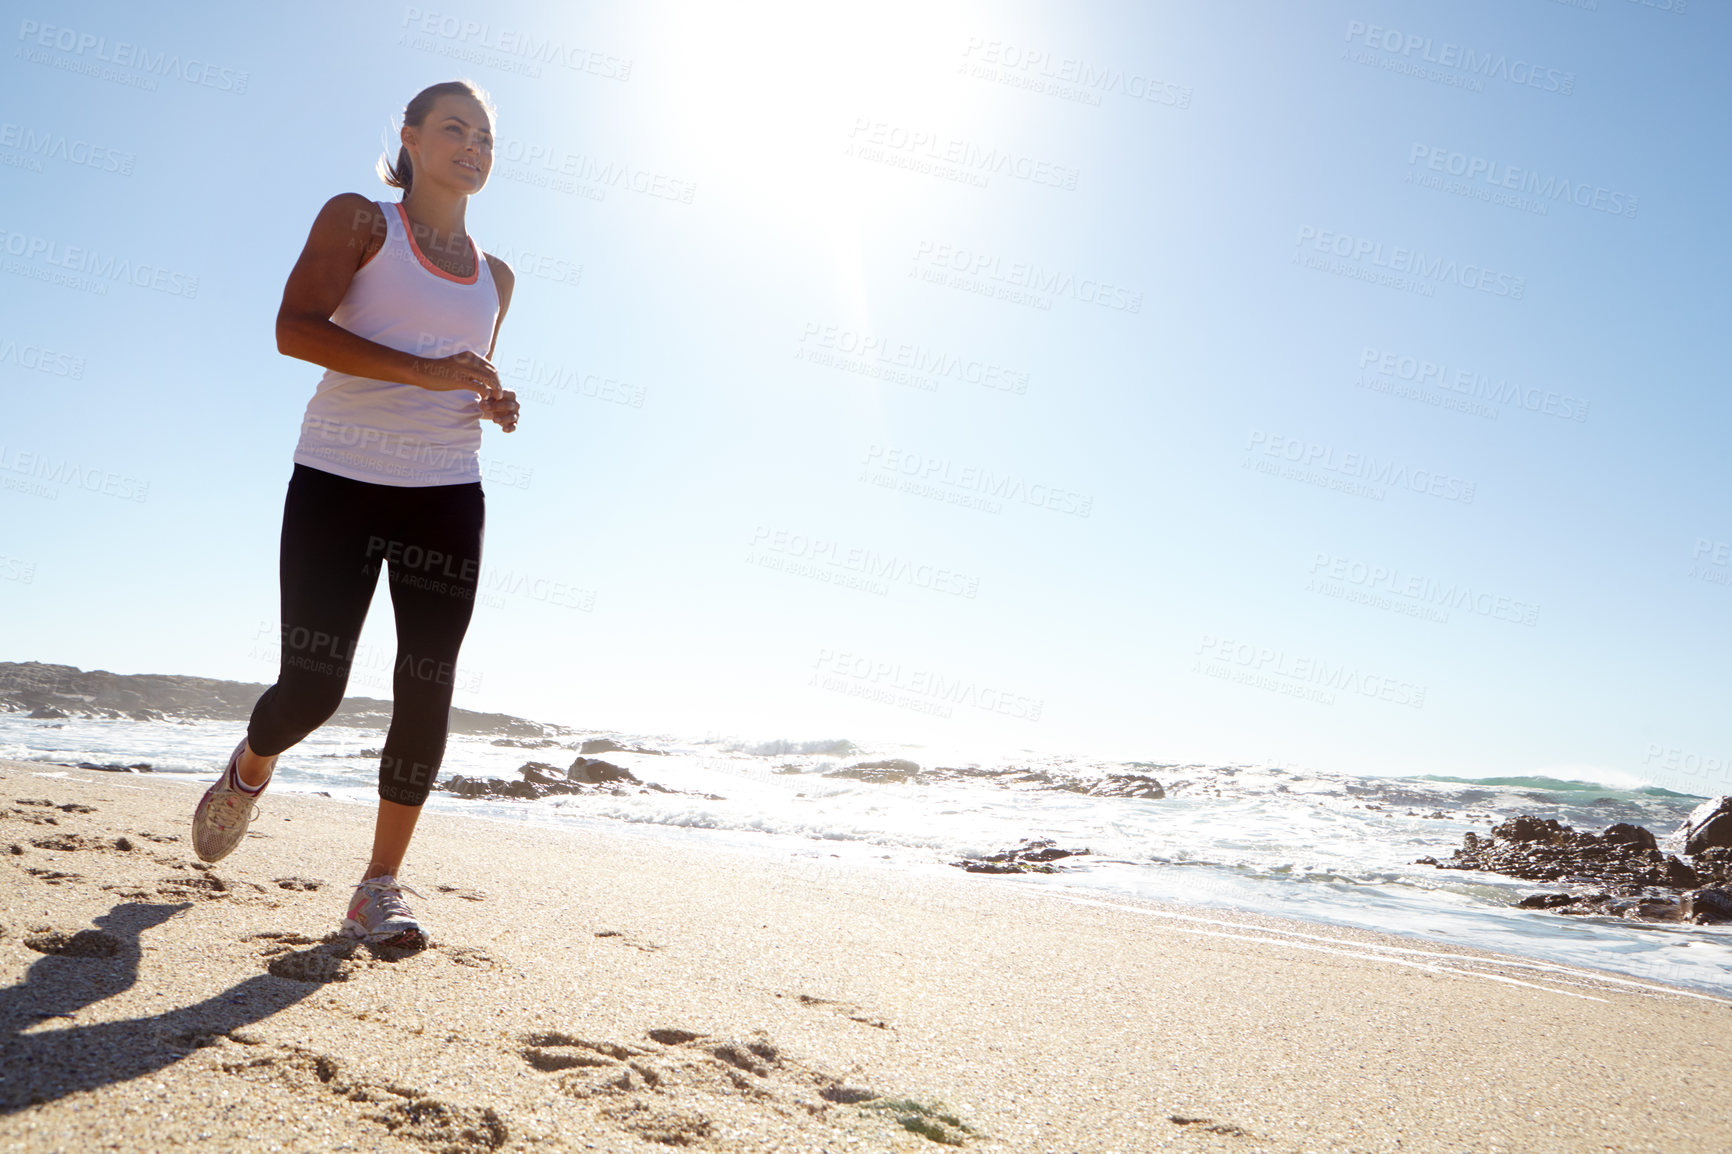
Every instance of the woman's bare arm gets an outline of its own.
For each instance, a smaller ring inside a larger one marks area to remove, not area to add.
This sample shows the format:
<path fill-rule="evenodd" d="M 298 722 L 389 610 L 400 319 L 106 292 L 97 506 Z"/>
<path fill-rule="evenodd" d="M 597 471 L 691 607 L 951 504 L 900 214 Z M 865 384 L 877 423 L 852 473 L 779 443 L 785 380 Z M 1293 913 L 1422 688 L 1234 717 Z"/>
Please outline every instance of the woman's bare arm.
<path fill-rule="evenodd" d="M 515 279 L 514 272 L 506 262 L 494 256 L 486 255 L 499 299 L 500 307 L 486 359 L 491 361 L 496 347 L 499 333 L 509 307 L 514 289 Z"/>
<path fill-rule="evenodd" d="M 497 292 L 500 306 L 487 356 L 490 363 L 496 349 L 499 332 L 510 304 L 515 282 L 514 274 L 507 263 L 496 257 L 486 255 L 490 270 Z M 500 425 L 505 432 L 512 432 L 518 423 L 519 407 L 513 391 L 503 389 L 499 397 L 491 399 L 483 397 L 480 403 L 482 414 Z"/>
<path fill-rule="evenodd" d="M 344 373 L 438 390 L 472 390 L 485 399 L 498 397 L 502 390 L 491 362 L 467 351 L 446 358 L 429 358 L 399 351 L 349 332 L 330 320 L 350 286 L 378 220 L 377 206 L 357 193 L 344 193 L 332 198 L 319 212 L 303 250 L 287 280 L 276 324 L 277 346 L 282 353 Z"/>

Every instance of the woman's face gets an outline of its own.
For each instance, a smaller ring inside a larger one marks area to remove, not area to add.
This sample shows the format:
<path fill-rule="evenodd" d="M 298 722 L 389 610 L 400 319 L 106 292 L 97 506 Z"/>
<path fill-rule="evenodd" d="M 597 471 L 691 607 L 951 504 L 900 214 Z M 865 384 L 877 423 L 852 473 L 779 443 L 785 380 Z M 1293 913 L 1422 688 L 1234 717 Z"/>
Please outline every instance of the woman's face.
<path fill-rule="evenodd" d="M 400 137 L 412 156 L 413 180 L 416 184 L 426 181 L 463 193 L 474 193 L 484 187 L 492 166 L 493 152 L 492 124 L 484 108 L 472 97 L 464 95 L 446 95 L 438 97 L 420 127 L 403 127 Z"/>

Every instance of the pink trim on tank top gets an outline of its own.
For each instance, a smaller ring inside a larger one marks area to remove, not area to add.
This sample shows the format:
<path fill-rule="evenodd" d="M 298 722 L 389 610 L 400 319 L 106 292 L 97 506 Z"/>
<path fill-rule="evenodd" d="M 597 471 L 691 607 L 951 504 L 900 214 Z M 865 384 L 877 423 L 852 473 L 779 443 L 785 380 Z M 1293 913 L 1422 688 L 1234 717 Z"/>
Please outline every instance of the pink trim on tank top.
<path fill-rule="evenodd" d="M 396 209 L 410 247 L 420 264 L 429 271 L 442 278 L 459 284 L 468 285 L 475 284 L 478 279 L 482 257 L 472 237 L 466 237 L 471 246 L 475 261 L 475 271 L 469 278 L 463 278 L 447 273 L 424 256 L 416 241 L 405 210 L 400 202 L 392 202 L 392 206 Z"/>

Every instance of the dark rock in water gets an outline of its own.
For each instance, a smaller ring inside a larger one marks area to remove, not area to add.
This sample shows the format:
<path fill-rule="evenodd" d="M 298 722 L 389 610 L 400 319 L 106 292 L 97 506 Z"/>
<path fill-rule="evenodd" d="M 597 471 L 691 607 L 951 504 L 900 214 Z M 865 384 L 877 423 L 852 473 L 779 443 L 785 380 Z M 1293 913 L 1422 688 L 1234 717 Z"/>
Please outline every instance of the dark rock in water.
<path fill-rule="evenodd" d="M 970 872 L 1001 874 L 1038 872 L 1043 873 L 1057 872 L 1062 868 L 1047 864 L 1059 858 L 1089 854 L 1087 849 L 1060 849 L 1049 839 L 1027 840 L 1017 847 L 991 855 L 960 860 L 949 863 Z"/>
<path fill-rule="evenodd" d="M 1694 855 L 1716 848 L 1732 848 L 1732 797 L 1723 795 L 1703 802 L 1688 815 L 1680 831 L 1685 837 L 1685 852 Z"/>
<path fill-rule="evenodd" d="M 639 746 L 628 746 L 609 738 L 597 738 L 584 741 L 578 751 L 582 754 L 613 752 L 627 752 L 652 755 L 665 755 L 666 751 L 650 749 Z"/>
<path fill-rule="evenodd" d="M 595 784 L 606 782 L 627 782 L 636 784 L 640 781 L 628 770 L 600 759 L 586 758 L 579 756 L 565 772 L 567 780 Z"/>
<path fill-rule="evenodd" d="M 1554 819 L 1540 819 L 1524 814 L 1507 821 L 1493 831 L 1494 838 L 1502 838 L 1508 841 L 1520 843 L 1539 842 L 1552 843 L 1574 832 Z"/>
<path fill-rule="evenodd" d="M 1540 893 L 1524 898 L 1517 903 L 1518 908 L 1526 908 L 1549 909 L 1561 906 L 1567 906 L 1579 900 L 1582 895 L 1573 895 L 1565 893 Z"/>
<path fill-rule="evenodd" d="M 1553 881 L 1569 879 L 1625 886 L 1655 886 L 1676 888 L 1696 884 L 1696 870 L 1677 858 L 1660 852 L 1649 830 L 1619 823 L 1601 834 L 1579 832 L 1550 818 L 1543 820 L 1523 814 L 1496 827 L 1488 839 L 1471 832 L 1464 835 L 1464 845 L 1446 862 L 1437 862 L 1438 868 L 1492 871 L 1531 880 Z"/>
<path fill-rule="evenodd" d="M 552 795 L 562 794 L 624 792 L 617 790 L 590 789 L 564 782 L 533 779 L 526 775 L 525 780 L 512 781 L 487 778 L 471 778 L 455 775 L 436 784 L 434 788 L 465 798 L 499 797 L 526 800 L 533 800 Z"/>
<path fill-rule="evenodd" d="M 1682 920 L 1701 924 L 1714 924 L 1732 921 L 1732 890 L 1717 888 L 1705 888 L 1691 891 L 1683 895 L 1680 903 Z"/>
<path fill-rule="evenodd" d="M 1111 774 L 1091 783 L 1080 783 L 1061 787 L 1090 796 L 1153 799 L 1165 799 L 1166 793 L 1160 782 L 1151 776 L 1138 774 Z"/>
<path fill-rule="evenodd" d="M 1702 879 L 1695 868 L 1673 855 L 1666 855 L 1667 884 L 1672 886 L 1687 887 L 1695 885 Z"/>
<path fill-rule="evenodd" d="M 744 752 L 756 756 L 815 755 L 846 756 L 856 751 L 854 744 L 848 740 L 840 739 L 795 742 L 779 739 L 747 747 Z"/>
<path fill-rule="evenodd" d="M 467 799 L 495 797 L 525 800 L 534 800 L 555 795 L 624 796 L 634 790 L 628 790 L 627 785 L 634 786 L 637 793 L 654 792 L 691 795 L 710 800 L 727 800 L 719 795 L 677 790 L 654 783 L 643 783 L 634 778 L 596 782 L 557 780 L 549 777 L 546 771 L 560 772 L 557 768 L 538 763 L 530 763 L 521 769 L 525 779 L 515 781 L 487 778 L 471 778 L 456 774 L 435 784 L 434 788 Z"/>
<path fill-rule="evenodd" d="M 827 772 L 822 776 L 834 778 L 846 778 L 872 782 L 904 782 L 920 774 L 920 766 L 915 762 L 904 759 L 887 759 L 860 763 Z"/>
<path fill-rule="evenodd" d="M 520 767 L 518 771 L 525 781 L 536 784 L 563 784 L 567 779 L 564 771 L 558 767 L 547 763 L 531 762 Z"/>
<path fill-rule="evenodd" d="M 1681 920 L 1680 900 L 1664 896 L 1628 896 L 1599 891 L 1584 894 L 1546 893 L 1532 895 L 1517 903 L 1519 908 L 1542 909 L 1564 914 L 1613 917 L 1648 922 L 1673 922 Z"/>
<path fill-rule="evenodd" d="M 1643 827 L 1627 823 L 1616 823 L 1606 828 L 1600 835 L 1604 841 L 1632 845 L 1640 849 L 1653 850 L 1658 848 L 1656 839 L 1650 831 Z"/>
<path fill-rule="evenodd" d="M 43 706 L 33 709 L 28 716 L 32 719 L 57 719 L 69 717 L 69 713 L 56 707 L 48 706 Z"/>
<path fill-rule="evenodd" d="M 853 768 L 864 769 L 887 770 L 916 774 L 920 772 L 921 768 L 918 763 L 905 759 L 884 759 L 876 761 L 856 763 Z"/>
<path fill-rule="evenodd" d="M 1661 852 L 1651 832 L 1640 826 L 1618 823 L 1597 834 L 1577 831 L 1552 819 L 1543 820 L 1524 814 L 1502 823 L 1487 839 L 1469 831 L 1449 861 L 1420 860 L 1444 869 L 1484 870 L 1532 880 L 1586 884 L 1607 887 L 1594 892 L 1537 894 L 1521 900 L 1519 907 L 1651 921 L 1716 921 L 1723 907 L 1732 918 L 1732 849 L 1706 849 L 1686 855 L 1690 860 Z M 1693 891 L 1680 901 L 1677 891 Z"/>
<path fill-rule="evenodd" d="M 78 762 L 76 767 L 84 769 L 109 772 L 132 773 L 148 773 L 153 771 L 152 763 L 136 763 L 130 764 Z"/>

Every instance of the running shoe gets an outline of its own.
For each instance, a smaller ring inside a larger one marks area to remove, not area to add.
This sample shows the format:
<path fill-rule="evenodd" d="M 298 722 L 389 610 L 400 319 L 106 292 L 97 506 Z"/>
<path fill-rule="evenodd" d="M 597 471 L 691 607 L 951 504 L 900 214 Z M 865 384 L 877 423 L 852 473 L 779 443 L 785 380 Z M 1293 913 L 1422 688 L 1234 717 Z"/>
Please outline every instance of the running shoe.
<path fill-rule="evenodd" d="M 238 776 L 237 763 L 247 744 L 244 736 L 234 750 L 221 777 L 210 786 L 197 805 L 193 818 L 193 846 L 198 857 L 205 862 L 216 862 L 231 853 L 244 837 L 256 811 L 254 803 L 270 780 L 255 789 L 244 788 Z"/>
<path fill-rule="evenodd" d="M 418 892 L 399 882 L 391 875 L 383 875 L 360 882 L 356 887 L 349 912 L 341 927 L 347 936 L 369 944 L 401 947 L 426 946 L 429 939 L 401 896 L 404 891 L 420 896 Z"/>

